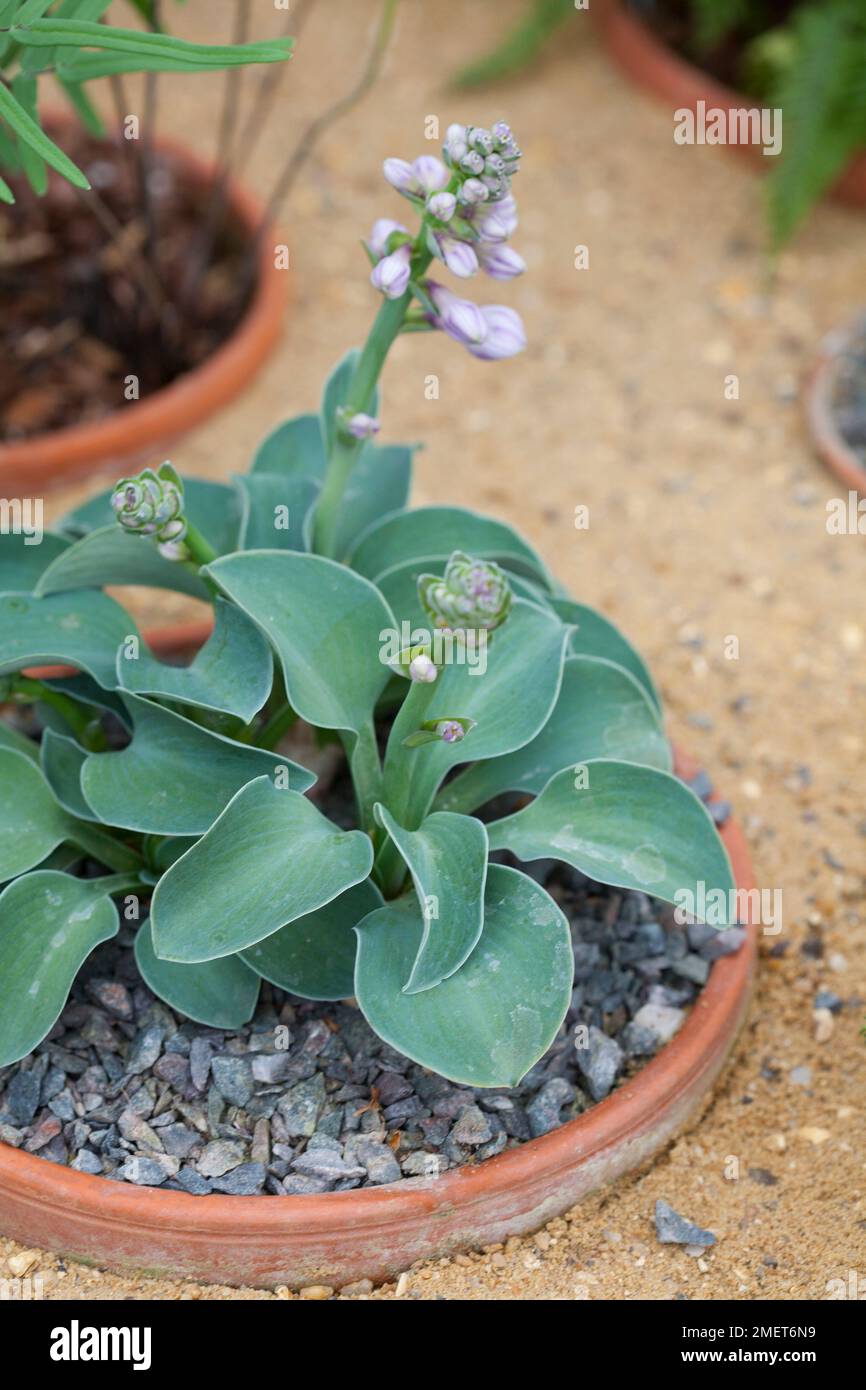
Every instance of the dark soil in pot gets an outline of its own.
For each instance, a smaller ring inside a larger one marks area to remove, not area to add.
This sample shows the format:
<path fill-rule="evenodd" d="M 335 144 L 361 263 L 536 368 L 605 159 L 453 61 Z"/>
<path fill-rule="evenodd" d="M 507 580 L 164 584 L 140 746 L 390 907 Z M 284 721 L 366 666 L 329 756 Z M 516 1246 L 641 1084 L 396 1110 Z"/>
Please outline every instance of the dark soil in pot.
<path fill-rule="evenodd" d="M 54 1030 L 34 1054 L 0 1073 L 0 1141 L 77 1169 L 133 1184 L 171 1188 L 195 1194 L 310 1194 L 426 1178 L 485 1159 L 563 1125 L 634 1075 L 680 1027 L 719 955 L 739 948 L 745 933 L 675 924 L 671 907 L 634 892 L 600 886 L 560 864 L 543 861 L 529 867 L 558 901 L 572 923 L 576 973 L 572 1006 L 555 1044 L 515 1089 L 483 1090 L 456 1085 L 414 1064 L 378 1039 L 352 1003 L 307 1002 L 266 984 L 254 1022 L 236 1033 L 224 1033 L 185 1021 L 154 998 L 136 972 L 130 927 L 91 956 Z M 343 789 L 339 782 L 324 801 L 334 819 L 343 819 Z M 710 792 L 706 778 L 698 776 L 692 784 L 701 796 Z M 717 802 L 712 813 L 723 821 L 728 808 Z"/>
<path fill-rule="evenodd" d="M 745 7 L 741 23 L 720 41 L 709 47 L 698 44 L 694 20 L 695 7 L 691 0 L 638 0 L 627 5 L 637 18 L 643 20 L 654 33 L 682 57 L 694 63 L 722 83 L 753 96 L 762 95 L 755 88 L 754 77 L 744 59 L 744 46 L 755 37 L 788 22 L 801 0 L 763 0 L 762 4 Z"/>
<path fill-rule="evenodd" d="M 63 146 L 91 181 L 94 194 L 80 193 L 51 171 L 46 196 L 37 199 L 21 176 L 13 181 L 17 204 L 0 208 L 0 294 L 5 308 L 0 326 L 0 444 L 20 442 L 56 429 L 99 421 L 135 399 L 145 399 L 206 360 L 234 333 L 254 291 L 249 234 L 234 223 L 222 199 L 211 209 L 211 189 L 191 178 L 182 161 L 165 146 L 143 151 L 141 141 L 97 140 L 71 126 L 64 128 Z M 138 378 L 137 396 L 129 394 L 128 377 Z M 144 177 L 149 196 L 142 195 Z"/>

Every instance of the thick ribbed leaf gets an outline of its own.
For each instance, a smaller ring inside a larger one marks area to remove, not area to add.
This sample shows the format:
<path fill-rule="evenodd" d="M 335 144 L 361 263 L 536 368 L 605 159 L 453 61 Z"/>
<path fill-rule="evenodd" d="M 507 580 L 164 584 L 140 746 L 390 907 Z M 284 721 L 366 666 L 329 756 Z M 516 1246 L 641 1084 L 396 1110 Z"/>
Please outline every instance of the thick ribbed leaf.
<path fill-rule="evenodd" d="M 28 543 L 28 539 L 24 534 L 2 533 L 0 537 L 0 593 L 31 593 L 45 569 L 68 547 L 69 541 L 62 536 L 44 533 L 39 544 Z"/>
<path fill-rule="evenodd" d="M 671 754 L 658 711 L 641 685 L 622 667 L 596 657 L 574 656 L 566 658 L 560 695 L 547 723 L 530 743 L 508 755 L 475 763 L 443 787 L 436 804 L 444 810 L 473 811 L 506 790 L 539 793 L 554 774 L 565 767 L 596 758 L 614 758 L 671 770 Z"/>
<path fill-rule="evenodd" d="M 482 933 L 484 888 L 486 883 L 488 843 L 485 825 L 471 817 L 441 811 L 427 816 L 418 831 L 406 831 L 381 804 L 376 809 L 377 818 L 394 843 L 411 874 L 424 921 L 424 928 L 417 955 L 403 987 L 408 994 L 431 989 L 459 969 L 470 955 Z"/>
<path fill-rule="evenodd" d="M 27 737 L 0 718 L 0 750 L 9 749 L 21 753 L 35 763 L 39 763 L 40 756 L 38 743 L 34 740 Z"/>
<path fill-rule="evenodd" d="M 706 892 L 721 889 L 728 894 L 735 884 L 727 853 L 706 807 L 680 780 L 665 772 L 624 762 L 598 760 L 585 762 L 579 777 L 570 768 L 555 775 L 536 799 L 523 810 L 487 825 L 491 850 L 507 849 L 524 861 L 553 857 L 563 860 L 596 881 L 645 892 L 668 902 L 678 901 L 677 893 L 689 892 L 697 899 L 701 882 Z M 728 921 L 713 925 L 730 925 L 736 917 L 735 910 Z"/>
<path fill-rule="evenodd" d="M 296 919 L 316 910 L 367 877 L 373 864 L 370 838 L 360 831 L 343 832 L 326 819 L 306 796 L 278 789 L 264 776 L 242 788 L 207 833 L 169 869 L 156 888 L 151 909 L 154 949 L 162 959 L 186 962 L 210 960 L 242 951 Z"/>
<path fill-rule="evenodd" d="M 259 629 L 235 606 L 218 599 L 215 605 L 215 625 L 212 634 L 189 667 L 172 666 L 159 660 L 142 645 L 137 657 L 133 658 L 123 648 L 117 656 L 117 676 L 120 687 L 127 691 L 175 700 L 201 708 L 227 713 L 249 722 L 267 700 L 273 681 L 273 663 L 270 647 Z"/>
<path fill-rule="evenodd" d="M 323 557 L 289 552 L 255 551 L 225 557 L 207 568 L 219 587 L 265 631 L 282 663 L 289 702 L 307 722 L 320 727 L 358 732 L 369 726 L 374 706 L 390 675 L 387 665 L 379 660 L 380 631 L 394 625 L 394 618 L 375 586 L 351 571 Z"/>
<path fill-rule="evenodd" d="M 235 488 L 224 484 L 191 477 L 184 477 L 184 514 L 219 555 L 236 550 L 241 516 L 241 499 Z M 113 488 L 103 491 L 65 516 L 59 524 L 59 529 L 66 534 L 78 537 L 107 526 L 115 518 L 110 503 Z M 139 537 L 129 537 L 134 540 L 143 539 Z"/>
<path fill-rule="evenodd" d="M 568 631 L 553 614 L 517 599 L 506 622 L 490 636 L 487 652 L 487 670 L 473 675 L 473 667 L 457 664 L 442 666 L 434 683 L 412 683 L 393 726 L 386 755 L 384 802 L 402 825 L 417 829 L 448 769 L 467 760 L 497 757 L 527 744 L 546 723 L 558 697 Z M 429 720 L 467 718 L 477 722 L 462 742 L 447 743 L 439 739 L 419 747 L 406 747 L 404 741 Z"/>
<path fill-rule="evenodd" d="M 326 462 L 319 415 L 311 413 L 295 417 L 280 424 L 264 439 L 256 452 L 249 470 L 251 474 L 261 472 L 287 477 L 306 476 L 320 481 L 324 476 Z"/>
<path fill-rule="evenodd" d="M 401 986 L 417 955 L 425 926 L 415 896 L 404 897 L 372 913 L 357 929 L 359 943 L 355 983 L 357 1001 L 371 1026 L 389 1044 L 418 1063 L 458 1083 L 487 1087 L 516 1085 L 553 1042 L 571 1001 L 574 965 L 569 926 L 560 909 L 538 884 L 512 868 L 490 865 L 485 896 L 484 928 L 478 945 L 461 968 L 438 985 L 420 993 L 406 994 Z"/>
<path fill-rule="evenodd" d="M 39 870 L 8 885 L 0 895 L 0 1065 L 6 1066 L 27 1055 L 49 1031 L 62 1011 L 75 977 L 85 959 L 98 944 L 116 935 L 118 925 L 117 911 L 100 880 L 81 880 L 56 871 Z"/>
<path fill-rule="evenodd" d="M 97 817 L 87 803 L 81 790 L 81 769 L 88 755 L 75 740 L 57 732 L 50 728 L 45 728 L 40 747 L 41 767 L 45 778 L 59 804 L 72 815 L 84 820 L 97 821 Z"/>
<path fill-rule="evenodd" d="M 574 625 L 568 648 L 572 654 L 600 657 L 620 665 L 630 672 L 646 691 L 657 709 L 661 711 L 661 702 L 648 668 L 642 658 L 615 626 L 599 612 L 586 605 L 580 604 L 568 599 L 553 597 L 549 602 L 565 623 Z"/>
<path fill-rule="evenodd" d="M 303 998 L 326 1000 L 344 999 L 353 996 L 355 961 L 357 944 L 354 929 L 368 914 L 384 904 L 382 897 L 370 878 L 363 880 L 322 907 L 295 920 L 242 953 L 242 959 L 264 979 Z"/>
<path fill-rule="evenodd" d="M 0 747 L 0 882 L 16 877 L 42 862 L 68 835 L 68 819 L 57 802 L 38 765 L 22 752 L 9 747 Z"/>
<path fill-rule="evenodd" d="M 432 506 L 413 509 L 385 518 L 367 529 L 358 539 L 348 560 L 352 568 L 374 580 L 391 568 L 422 556 L 440 559 L 444 563 L 453 551 L 459 549 L 474 557 L 500 561 L 516 571 L 548 584 L 548 576 L 543 562 L 527 543 L 509 526 L 484 515 L 462 508 Z"/>
<path fill-rule="evenodd" d="M 116 653 L 128 636 L 138 636 L 134 620 L 119 604 L 97 589 L 39 597 L 0 595 L 0 675 L 44 664 L 67 664 L 87 673 L 106 689 L 113 690 L 117 684 L 115 671 Z"/>
<path fill-rule="evenodd" d="M 131 694 L 124 696 L 135 727 L 131 743 L 122 750 L 88 755 L 81 774 L 81 789 L 87 802 L 102 822 L 146 833 L 172 835 L 200 835 L 210 827 L 240 788 L 263 775 L 288 777 L 290 788 L 302 793 L 316 781 L 312 773 L 280 755 L 241 744 L 209 730 L 147 699 Z"/>
<path fill-rule="evenodd" d="M 35 587 L 35 592 L 40 596 L 107 586 L 124 586 L 133 585 L 166 589 L 206 600 L 209 596 L 207 588 L 197 574 L 183 564 L 164 559 L 153 538 L 130 534 L 114 524 L 89 533 L 68 547 L 44 570 Z"/>
<path fill-rule="evenodd" d="M 243 494 L 244 505 L 238 545 L 239 550 L 274 549 L 306 552 L 310 547 L 313 508 L 321 486 L 317 479 L 301 475 L 287 475 L 258 471 L 236 477 L 235 482 Z"/>
<path fill-rule="evenodd" d="M 260 976 L 235 955 L 196 964 L 180 964 L 159 959 L 154 952 L 149 919 L 142 923 L 135 940 L 135 957 L 141 975 L 151 990 L 173 1009 L 196 1022 L 210 1027 L 236 1030 L 248 1023 L 254 1014 L 260 990 Z"/>
<path fill-rule="evenodd" d="M 411 484 L 414 448 L 403 445 L 381 446 L 369 441 L 351 471 L 340 505 L 335 546 L 336 556 L 343 557 L 350 551 L 357 539 L 368 527 L 387 515 L 403 509 L 407 505 Z"/>

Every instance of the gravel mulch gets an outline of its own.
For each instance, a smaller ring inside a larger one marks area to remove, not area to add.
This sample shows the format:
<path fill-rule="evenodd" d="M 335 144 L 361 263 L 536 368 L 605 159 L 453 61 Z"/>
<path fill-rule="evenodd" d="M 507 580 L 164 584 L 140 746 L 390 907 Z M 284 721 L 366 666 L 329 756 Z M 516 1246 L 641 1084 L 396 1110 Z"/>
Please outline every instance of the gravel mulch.
<path fill-rule="evenodd" d="M 265 983 L 255 1019 L 239 1032 L 225 1033 L 186 1021 L 154 998 L 137 973 L 129 927 L 92 954 L 50 1036 L 30 1056 L 0 1072 L 0 1141 L 78 1170 L 133 1184 L 181 1190 L 193 1194 L 313 1194 L 436 1177 L 453 1167 L 479 1162 L 554 1129 L 584 1111 L 645 1064 L 679 1029 L 718 956 L 740 948 L 745 933 L 737 927 L 723 933 L 700 925 L 678 926 L 671 908 L 640 893 L 604 887 L 551 860 L 525 866 L 554 895 L 571 922 L 575 962 L 574 991 L 566 1020 L 552 1047 L 516 1088 L 489 1090 L 456 1085 L 408 1060 L 377 1038 L 353 1003 L 305 1002 Z M 701 775 L 691 784 L 705 797 L 710 789 Z M 728 813 L 721 802 L 711 809 L 719 819 Z"/>

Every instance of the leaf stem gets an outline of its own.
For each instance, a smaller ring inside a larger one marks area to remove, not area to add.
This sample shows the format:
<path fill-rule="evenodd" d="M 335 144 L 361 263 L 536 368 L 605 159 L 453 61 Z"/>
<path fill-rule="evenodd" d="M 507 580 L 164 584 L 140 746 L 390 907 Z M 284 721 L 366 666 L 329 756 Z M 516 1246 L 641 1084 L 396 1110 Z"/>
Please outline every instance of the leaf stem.
<path fill-rule="evenodd" d="M 274 712 L 268 719 L 255 741 L 256 746 L 266 749 L 273 749 L 298 719 L 298 714 L 288 702 Z"/>
<path fill-rule="evenodd" d="M 91 751 L 100 751 L 106 747 L 105 735 L 98 721 L 88 709 L 81 706 L 71 695 L 55 690 L 40 680 L 20 675 L 12 679 L 12 694 L 20 696 L 29 703 L 39 701 L 50 706 L 65 720 L 82 746 Z"/>
<path fill-rule="evenodd" d="M 69 816 L 69 840 L 95 860 L 123 875 L 137 874 L 143 863 L 142 857 L 137 851 L 115 839 L 111 833 L 90 823 L 78 820 Z"/>

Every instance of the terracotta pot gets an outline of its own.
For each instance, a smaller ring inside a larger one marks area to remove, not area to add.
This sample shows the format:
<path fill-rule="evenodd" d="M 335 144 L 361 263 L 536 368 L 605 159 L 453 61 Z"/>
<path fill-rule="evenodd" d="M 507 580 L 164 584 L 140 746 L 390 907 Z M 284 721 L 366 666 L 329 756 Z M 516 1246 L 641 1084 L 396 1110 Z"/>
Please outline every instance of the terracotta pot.
<path fill-rule="evenodd" d="M 253 377 L 277 341 L 282 326 L 288 291 L 288 275 L 274 266 L 274 233 L 261 237 L 255 286 L 248 308 L 229 339 L 198 366 L 145 399 L 134 402 L 97 421 L 51 431 L 17 443 L 0 444 L 0 494 L 40 495 L 52 485 L 63 485 L 96 472 L 112 470 L 117 474 L 129 473 L 148 462 L 171 443 L 229 403 Z M 264 210 L 259 200 L 240 184 L 230 180 L 226 191 L 227 208 L 235 221 L 251 236 L 260 226 Z M 156 147 L 182 163 L 187 180 L 205 187 L 213 181 L 214 166 L 171 140 L 159 139 Z"/>
<path fill-rule="evenodd" d="M 832 407 L 833 384 L 839 358 L 845 354 L 850 338 L 855 331 L 862 335 L 863 319 L 861 314 L 853 323 L 832 331 L 822 340 L 817 361 L 807 385 L 804 399 L 807 419 L 817 453 L 824 463 L 848 488 L 866 496 L 866 469 L 858 456 L 839 431 Z"/>
<path fill-rule="evenodd" d="M 757 927 L 752 924 L 741 950 L 714 963 L 707 983 L 681 1030 L 638 1075 L 592 1109 L 553 1132 L 477 1165 L 459 1168 L 439 1178 L 319 1196 L 201 1197 L 133 1186 L 81 1173 L 0 1144 L 0 1232 L 25 1243 L 103 1266 L 215 1283 L 297 1287 L 317 1283 L 339 1287 L 365 1276 L 378 1281 L 401 1272 L 418 1259 L 439 1256 L 532 1232 L 595 1190 L 644 1164 L 696 1116 L 723 1066 L 746 1013 L 755 967 Z M 748 851 L 740 828 L 730 820 L 722 831 L 740 890 L 754 887 Z M 165 653 L 189 649 L 198 635 L 188 629 L 149 637 Z M 690 761 L 678 756 L 678 769 L 689 776 L 696 770 Z"/>
<path fill-rule="evenodd" d="M 624 0 L 595 0 L 590 8 L 612 58 L 633 80 L 669 103 L 674 110 L 684 108 L 695 110 L 698 100 L 705 102 L 707 108 L 737 109 L 752 108 L 758 105 L 755 100 L 728 87 L 675 52 L 640 18 Z M 866 153 L 855 156 L 832 187 L 831 197 L 851 206 L 866 206 Z M 773 162 L 762 154 L 760 149 L 750 143 L 725 146 L 748 160 L 754 167 L 766 172 Z"/>

